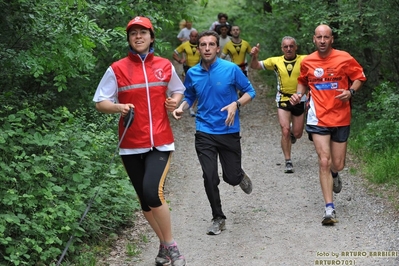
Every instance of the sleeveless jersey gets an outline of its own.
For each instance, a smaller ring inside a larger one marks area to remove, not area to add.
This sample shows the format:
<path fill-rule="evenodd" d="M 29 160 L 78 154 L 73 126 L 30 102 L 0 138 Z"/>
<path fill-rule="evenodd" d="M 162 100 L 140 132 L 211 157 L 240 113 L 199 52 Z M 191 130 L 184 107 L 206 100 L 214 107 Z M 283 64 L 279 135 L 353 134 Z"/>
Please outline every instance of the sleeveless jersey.
<path fill-rule="evenodd" d="M 132 103 L 135 107 L 135 115 L 133 124 L 132 124 L 119 147 L 126 149 L 149 148 L 169 144 L 174 142 L 174 138 L 172 132 L 164 102 L 165 102 L 168 83 L 171 79 L 172 73 L 172 65 L 169 60 L 155 56 L 150 52 L 143 62 L 137 54 L 128 53 L 128 56 L 112 64 L 111 66 L 115 74 L 118 88 L 118 101 L 121 103 Z M 123 133 L 124 130 L 122 117 L 119 122 L 119 138 Z"/>

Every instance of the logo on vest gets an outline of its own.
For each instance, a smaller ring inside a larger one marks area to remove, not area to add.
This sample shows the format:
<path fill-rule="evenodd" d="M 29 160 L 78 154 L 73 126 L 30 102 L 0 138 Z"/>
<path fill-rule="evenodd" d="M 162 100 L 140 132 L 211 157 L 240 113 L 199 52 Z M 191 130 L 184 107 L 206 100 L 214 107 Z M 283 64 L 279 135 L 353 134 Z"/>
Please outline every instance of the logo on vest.
<path fill-rule="evenodd" d="M 158 78 L 160 80 L 165 80 L 166 77 L 165 77 L 163 69 L 156 69 L 154 73 L 157 79 Z"/>

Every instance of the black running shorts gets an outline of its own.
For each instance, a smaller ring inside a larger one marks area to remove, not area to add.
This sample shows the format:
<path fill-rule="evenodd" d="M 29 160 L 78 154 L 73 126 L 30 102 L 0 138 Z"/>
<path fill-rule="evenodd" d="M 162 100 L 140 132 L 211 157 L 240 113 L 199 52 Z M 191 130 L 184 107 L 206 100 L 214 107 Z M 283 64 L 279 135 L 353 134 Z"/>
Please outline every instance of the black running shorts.
<path fill-rule="evenodd" d="M 313 125 L 306 125 L 306 132 L 307 132 L 309 136 L 309 140 L 313 141 L 312 136 L 312 134 L 329 135 L 331 135 L 331 139 L 332 141 L 340 143 L 347 142 L 350 132 L 350 126 L 330 127 L 324 127 Z"/>
<path fill-rule="evenodd" d="M 281 101 L 277 103 L 278 107 L 278 108 L 291 112 L 291 114 L 295 116 L 299 116 L 303 114 L 305 110 L 305 102 L 300 102 L 299 104 L 293 105 L 288 101 Z"/>

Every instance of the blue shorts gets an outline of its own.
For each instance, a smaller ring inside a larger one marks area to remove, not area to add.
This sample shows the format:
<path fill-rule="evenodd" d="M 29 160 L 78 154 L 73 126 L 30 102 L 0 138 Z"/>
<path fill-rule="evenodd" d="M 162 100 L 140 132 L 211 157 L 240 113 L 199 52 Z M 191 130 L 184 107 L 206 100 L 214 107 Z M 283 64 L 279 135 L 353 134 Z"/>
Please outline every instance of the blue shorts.
<path fill-rule="evenodd" d="M 306 125 L 306 131 L 308 134 L 309 140 L 313 141 L 312 134 L 327 135 L 331 135 L 331 140 L 335 142 L 344 143 L 342 142 L 347 142 L 350 132 L 350 126 L 330 127 L 324 127 L 313 125 Z"/>

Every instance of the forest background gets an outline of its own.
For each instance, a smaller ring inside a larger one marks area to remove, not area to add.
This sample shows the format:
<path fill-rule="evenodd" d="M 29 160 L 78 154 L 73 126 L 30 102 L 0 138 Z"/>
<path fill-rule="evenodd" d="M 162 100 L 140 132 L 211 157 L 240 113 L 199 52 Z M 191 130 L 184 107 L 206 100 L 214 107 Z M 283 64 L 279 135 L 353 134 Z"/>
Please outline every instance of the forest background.
<path fill-rule="evenodd" d="M 399 88 L 399 29 L 399 1 L 345 0 L 272 0 L 268 1 L 254 0 L 198 1 L 190 0 L 146 1 L 142 0 L 118 1 L 57 0 L 51 1 L 1 0 L 0 37 L 0 168 L 0 265 L 55 265 L 70 237 L 75 236 L 62 265 L 95 265 L 97 256 L 112 244 L 112 235 L 124 226 L 129 226 L 134 220 L 132 213 L 140 208 L 131 185 L 120 164 L 113 161 L 117 142 L 116 130 L 118 116 L 100 114 L 95 110 L 92 98 L 98 83 L 109 64 L 127 55 L 125 26 L 130 19 L 139 14 L 150 17 L 156 29 L 156 53 L 169 59 L 177 45 L 178 22 L 182 19 L 192 19 L 196 29 L 201 31 L 209 28 L 219 12 L 228 13 L 230 24 L 240 25 L 243 39 L 252 45 L 261 44 L 260 59 L 281 54 L 280 44 L 282 36 L 291 35 L 298 40 L 300 54 L 308 54 L 315 50 L 312 41 L 314 29 L 320 23 L 327 23 L 334 29 L 335 37 L 334 47 L 350 52 L 363 66 L 368 80 L 355 99 L 350 151 L 359 161 L 359 169 L 351 169 L 377 185 L 382 196 L 393 201 L 397 198 L 399 159 Z M 272 73 L 263 70 L 262 77 L 270 88 L 270 98 L 274 93 L 275 79 Z M 81 223 L 81 217 L 91 199 L 95 199 L 89 213 Z"/>

